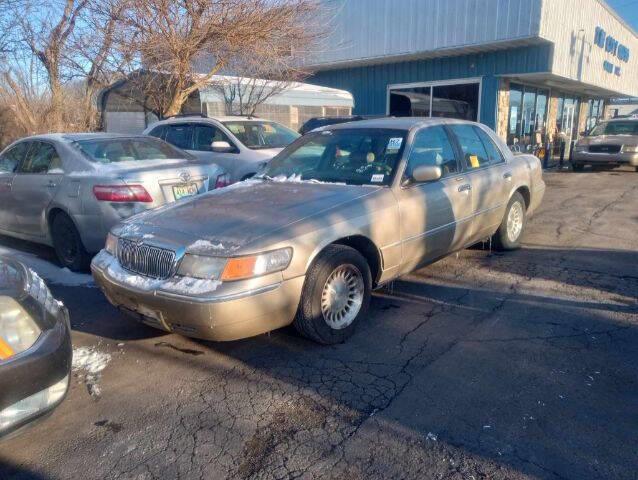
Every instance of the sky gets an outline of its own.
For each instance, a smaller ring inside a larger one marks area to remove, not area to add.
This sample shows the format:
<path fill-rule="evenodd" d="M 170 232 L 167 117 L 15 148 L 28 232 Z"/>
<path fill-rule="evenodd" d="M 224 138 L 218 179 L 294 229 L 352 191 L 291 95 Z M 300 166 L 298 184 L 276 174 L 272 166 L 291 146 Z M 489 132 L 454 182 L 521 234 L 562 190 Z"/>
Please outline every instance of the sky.
<path fill-rule="evenodd" d="M 628 23 L 633 27 L 634 31 L 638 31 L 638 0 L 606 0 L 609 5 L 616 10 L 617 13 Z"/>

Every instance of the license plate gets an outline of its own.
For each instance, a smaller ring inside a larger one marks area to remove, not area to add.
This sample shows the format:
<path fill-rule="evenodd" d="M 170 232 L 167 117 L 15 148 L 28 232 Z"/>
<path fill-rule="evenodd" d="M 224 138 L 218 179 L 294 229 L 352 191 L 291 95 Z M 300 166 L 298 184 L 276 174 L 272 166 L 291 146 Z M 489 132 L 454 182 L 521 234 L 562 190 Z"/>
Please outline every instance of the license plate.
<path fill-rule="evenodd" d="M 197 194 L 198 192 L 197 184 L 193 183 L 178 185 L 173 186 L 173 192 L 175 200 L 179 200 L 179 199 L 192 196 Z"/>

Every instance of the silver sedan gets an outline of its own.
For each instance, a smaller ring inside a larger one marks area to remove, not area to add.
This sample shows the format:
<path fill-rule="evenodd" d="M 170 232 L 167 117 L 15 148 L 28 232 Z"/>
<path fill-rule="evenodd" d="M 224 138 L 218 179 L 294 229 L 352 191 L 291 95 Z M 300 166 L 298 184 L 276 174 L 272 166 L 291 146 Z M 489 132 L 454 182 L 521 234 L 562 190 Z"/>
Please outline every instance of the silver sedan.
<path fill-rule="evenodd" d="M 229 178 L 218 165 L 199 161 L 187 153 L 155 138 L 144 136 L 97 134 L 55 134 L 34 136 L 22 139 L 7 147 L 0 156 L 0 233 L 53 246 L 61 263 L 72 270 L 87 270 L 92 254 L 103 248 L 107 233 L 115 224 L 133 215 L 185 197 L 192 196 L 228 184 Z"/>

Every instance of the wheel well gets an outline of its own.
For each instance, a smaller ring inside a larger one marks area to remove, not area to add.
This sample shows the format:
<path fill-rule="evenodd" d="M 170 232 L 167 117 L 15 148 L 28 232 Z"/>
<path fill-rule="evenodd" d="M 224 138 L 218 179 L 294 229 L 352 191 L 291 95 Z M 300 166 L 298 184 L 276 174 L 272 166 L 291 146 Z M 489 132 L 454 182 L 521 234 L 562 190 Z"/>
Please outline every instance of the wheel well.
<path fill-rule="evenodd" d="M 370 239 L 362 235 L 354 235 L 342 238 L 333 242 L 333 244 L 348 246 L 358 251 L 367 261 L 371 271 L 373 286 L 377 284 L 381 271 L 381 256 L 378 248 Z"/>
<path fill-rule="evenodd" d="M 521 194 L 525 202 L 526 211 L 529 207 L 530 205 L 530 192 L 528 188 L 524 186 L 517 188 L 517 192 Z"/>
<path fill-rule="evenodd" d="M 57 215 L 62 214 L 66 215 L 65 211 L 59 208 L 54 208 L 49 211 L 49 212 L 47 216 L 47 226 L 49 230 L 50 231 L 51 231 L 51 227 L 53 223 L 54 219 Z"/>

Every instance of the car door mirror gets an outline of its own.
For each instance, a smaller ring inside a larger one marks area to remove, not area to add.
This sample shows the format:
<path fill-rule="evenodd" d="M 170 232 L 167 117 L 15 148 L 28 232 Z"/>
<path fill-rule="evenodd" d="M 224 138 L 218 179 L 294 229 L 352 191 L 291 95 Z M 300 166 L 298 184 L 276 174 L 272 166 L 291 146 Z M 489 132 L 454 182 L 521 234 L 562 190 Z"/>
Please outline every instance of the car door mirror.
<path fill-rule="evenodd" d="M 233 148 L 228 141 L 214 141 L 211 145 L 212 151 L 218 153 L 225 153 L 233 151 Z"/>
<path fill-rule="evenodd" d="M 419 183 L 432 181 L 439 180 L 442 176 L 442 171 L 439 166 L 427 165 L 420 165 L 415 168 L 412 173 L 412 178 L 414 182 Z"/>

